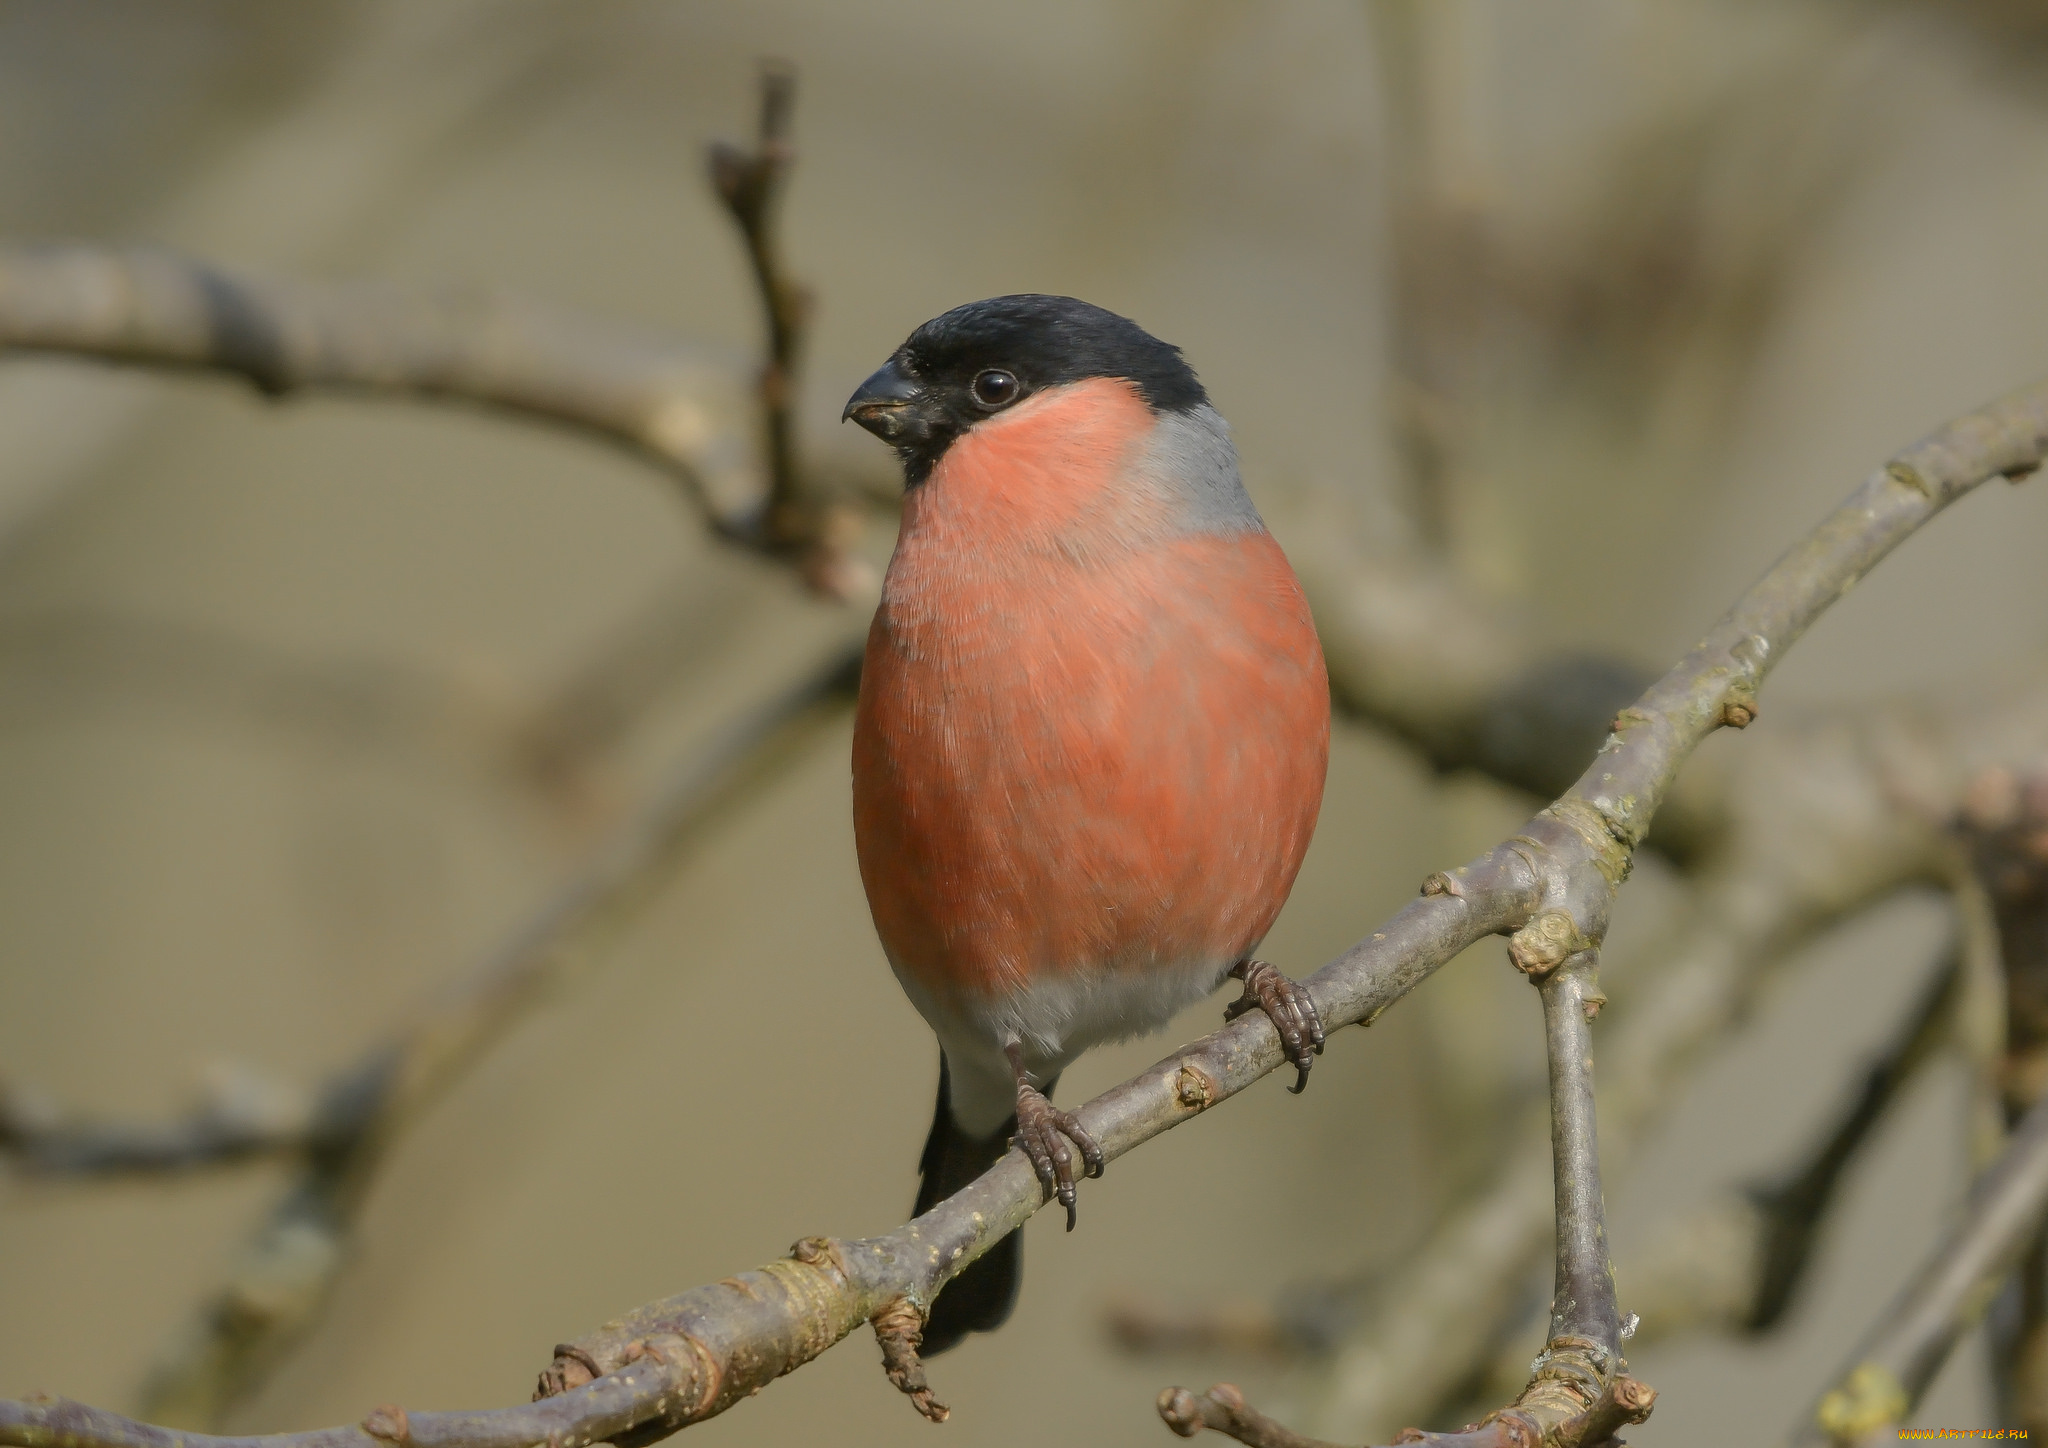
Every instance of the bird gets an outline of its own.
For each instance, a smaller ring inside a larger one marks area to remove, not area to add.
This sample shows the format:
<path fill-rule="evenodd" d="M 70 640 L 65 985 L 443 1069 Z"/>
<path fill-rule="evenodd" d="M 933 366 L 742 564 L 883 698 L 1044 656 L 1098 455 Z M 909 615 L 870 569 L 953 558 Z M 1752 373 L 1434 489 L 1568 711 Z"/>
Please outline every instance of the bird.
<path fill-rule="evenodd" d="M 905 475 L 901 526 L 865 645 L 852 745 L 853 824 L 860 875 L 889 966 L 942 1047 L 936 1110 L 920 1163 L 919 1216 L 991 1167 L 1015 1143 L 1075 1227 L 1077 1175 L 1100 1176 L 1104 1154 L 1077 1118 L 1049 1101 L 1061 1071 L 1087 1048 L 1151 1032 L 1234 976 L 1245 987 L 1225 1019 L 1259 1008 L 1273 1021 L 1302 1090 L 1325 1033 L 1308 990 L 1252 955 L 1285 903 L 1314 831 L 1327 771 L 1331 703 L 1325 662 L 1300 582 L 1242 486 L 1232 434 L 1182 353 L 1119 314 L 1071 297 L 1020 293 L 964 304 L 922 324 L 852 396 L 842 414 L 895 448 Z M 1021 1233 L 1012 1233 L 949 1282 L 931 1304 L 921 1350 L 932 1355 L 1008 1319 L 1021 1284 Z"/>

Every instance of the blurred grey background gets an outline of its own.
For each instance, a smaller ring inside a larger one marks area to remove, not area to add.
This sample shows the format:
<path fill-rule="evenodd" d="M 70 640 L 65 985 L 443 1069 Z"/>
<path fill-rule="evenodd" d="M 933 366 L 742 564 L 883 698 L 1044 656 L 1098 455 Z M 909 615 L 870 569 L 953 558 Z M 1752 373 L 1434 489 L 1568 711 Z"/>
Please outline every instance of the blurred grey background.
<path fill-rule="evenodd" d="M 682 0 L 8 0 L 0 5 L 0 238 L 146 241 L 277 273 L 479 283 L 657 326 L 748 355 L 759 320 L 737 241 L 701 176 L 704 142 L 751 129 L 757 57 L 788 56 L 802 75 L 787 249 L 818 299 L 801 423 L 811 456 L 853 474 L 885 472 L 872 440 L 835 424 L 843 397 L 915 323 L 968 298 L 1027 289 L 1087 296 L 1184 347 L 1237 432 L 1249 484 L 1280 532 L 1336 525 L 1391 539 L 1413 529 L 1386 400 L 1402 306 L 1387 33 L 1360 3 L 686 3 Z M 272 406 L 234 383 L 15 357 L 0 371 L 0 1072 L 86 1114 L 167 1117 L 224 1061 L 309 1089 L 542 899 L 662 763 L 849 623 L 778 573 L 712 543 L 663 479 L 584 440 L 447 408 L 322 398 Z M 1644 362 L 1669 404 L 1617 441 L 1582 401 L 1545 392 L 1541 347 L 1509 328 L 1468 381 L 1484 402 L 1449 539 L 1467 573 L 1582 644 L 1658 664 L 1683 649 L 1774 554 L 1889 451 L 1954 413 L 2048 373 L 2048 59 L 2035 7 L 1763 0 L 1444 0 L 1429 181 L 1552 269 L 1597 282 L 1622 267 L 1601 250 L 1680 175 L 1698 214 L 1628 256 L 1630 291 L 1584 294 L 1621 313 L 1670 300 L 1678 341 Z M 699 833 L 657 895 L 410 1131 L 379 1178 L 349 1270 L 318 1327 L 229 1426 L 256 1432 L 355 1420 L 380 1401 L 427 1409 L 523 1401 L 551 1346 L 634 1304 L 775 1257 L 800 1235 L 886 1231 L 909 1207 L 936 1052 L 881 961 L 853 867 L 844 723 Z M 954 1421 L 929 1428 L 883 1382 L 865 1334 L 692 1436 L 709 1443 L 1157 1444 L 1157 1389 L 1230 1377 L 1284 1412 L 1289 1374 L 1254 1362 L 1121 1358 L 1100 1323 L 1115 1292 L 1227 1297 L 1400 1258 L 1461 1174 L 1460 1125 L 1526 1090 L 1541 1062 L 1534 995 L 1484 948 L 1364 1032 L 1340 1035 L 1299 1101 L 1278 1082 L 1112 1166 L 1071 1237 L 1040 1220 L 1017 1318 L 932 1366 Z M 276 1167 L 87 1186 L 0 1178 L 0 1394 L 42 1389 L 121 1408 L 277 1188 Z M 1798 1149 L 1913 990 L 1943 930 L 1938 906 L 1908 899 L 1817 948 L 1609 1196 L 1616 1241 Z M 1632 1441 L 1658 1448 L 1727 1443 L 1732 1398 L 1763 1440 L 1796 1414 L 1953 1209 L 1967 1174 L 1959 1074 L 1926 1079 L 1857 1172 L 1817 1282 L 1786 1332 L 1761 1344 L 1674 1341 L 1635 1359 L 1664 1397 Z M 2048 492 L 1996 489 L 1928 530 L 1828 617 L 1774 680 L 1766 718 L 1990 680 L 2048 646 Z M 1265 955 L 1302 975 L 1522 818 L 1528 802 L 1483 781 L 1435 779 L 1396 742 L 1345 725 L 1311 861 Z M 661 596 L 695 610 L 688 665 L 567 796 L 497 765 L 487 741 Z M 1918 1421 L 1963 1427 L 1988 1412 L 1979 1359 L 1960 1354 Z M 1079 1100 L 1158 1057 L 1166 1038 L 1096 1053 L 1064 1085 Z M 1686 311 L 1688 277 L 1739 271 L 1740 317 Z M 1659 896 L 1649 878 L 1616 929 L 1648 934 Z M 1444 1086 L 1487 1060 L 1491 1107 Z M 1210 1028 L 1222 999 L 1175 1024 L 1180 1039 Z"/>

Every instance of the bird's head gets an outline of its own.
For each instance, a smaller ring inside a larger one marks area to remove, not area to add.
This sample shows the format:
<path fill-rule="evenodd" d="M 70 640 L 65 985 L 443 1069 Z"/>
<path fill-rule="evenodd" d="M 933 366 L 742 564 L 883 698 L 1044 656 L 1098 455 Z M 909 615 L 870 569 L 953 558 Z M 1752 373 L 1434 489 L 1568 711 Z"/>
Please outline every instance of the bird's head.
<path fill-rule="evenodd" d="M 1045 390 L 1093 379 L 1118 379 L 1132 384 L 1154 414 L 1187 413 L 1207 405 L 1206 393 L 1177 348 L 1150 335 L 1131 320 L 1075 298 L 1021 293 L 962 305 L 920 326 L 855 393 L 842 413 L 893 446 L 904 461 L 907 486 L 921 484 L 954 441 L 986 420 Z"/>

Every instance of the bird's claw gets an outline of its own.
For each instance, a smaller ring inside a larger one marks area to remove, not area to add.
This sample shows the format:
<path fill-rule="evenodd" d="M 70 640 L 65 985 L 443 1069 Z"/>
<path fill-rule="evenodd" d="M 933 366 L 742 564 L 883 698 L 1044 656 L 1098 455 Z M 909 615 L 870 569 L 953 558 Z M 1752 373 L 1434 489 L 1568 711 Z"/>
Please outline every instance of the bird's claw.
<path fill-rule="evenodd" d="M 1013 1142 L 1023 1150 L 1043 1188 L 1054 1195 L 1067 1212 L 1067 1230 L 1073 1230 L 1077 1219 L 1073 1147 L 1079 1149 L 1085 1176 L 1093 1178 L 1103 1175 L 1104 1157 L 1100 1147 L 1072 1113 L 1060 1111 L 1037 1089 L 1025 1083 L 1019 1087 L 1017 1103 L 1018 1132 Z"/>
<path fill-rule="evenodd" d="M 1233 967 L 1229 974 L 1245 982 L 1243 995 L 1225 1010 L 1226 1023 L 1255 1008 L 1267 1015 L 1279 1034 L 1285 1056 L 1298 1070 L 1297 1082 L 1288 1089 L 1296 1095 L 1305 1090 L 1314 1056 L 1322 1054 L 1325 1046 L 1325 1032 L 1313 1000 L 1305 986 L 1293 980 L 1266 962 L 1251 959 Z"/>

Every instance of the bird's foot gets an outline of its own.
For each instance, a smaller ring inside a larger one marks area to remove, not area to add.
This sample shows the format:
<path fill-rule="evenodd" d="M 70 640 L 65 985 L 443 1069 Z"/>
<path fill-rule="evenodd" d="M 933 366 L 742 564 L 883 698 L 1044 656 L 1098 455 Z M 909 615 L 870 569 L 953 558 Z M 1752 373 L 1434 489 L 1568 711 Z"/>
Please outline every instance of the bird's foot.
<path fill-rule="evenodd" d="M 1100 1147 L 1073 1114 L 1056 1109 L 1045 1095 L 1027 1083 L 1019 1082 L 1017 1100 L 1017 1134 L 1013 1142 L 1024 1151 L 1044 1189 L 1053 1193 L 1066 1210 L 1068 1231 L 1073 1230 L 1076 1222 L 1076 1178 L 1074 1168 L 1074 1149 L 1078 1149 L 1086 1177 L 1101 1177 L 1105 1161 Z"/>
<path fill-rule="evenodd" d="M 1278 1031 L 1286 1058 L 1297 1068 L 1298 1080 L 1289 1090 L 1298 1095 L 1305 1089 L 1314 1057 L 1324 1052 L 1325 1034 L 1317 1009 L 1305 986 L 1291 979 L 1264 961 L 1247 960 L 1233 967 L 1228 974 L 1244 982 L 1244 993 L 1224 1011 L 1226 1023 L 1255 1008 L 1263 1011 Z"/>

